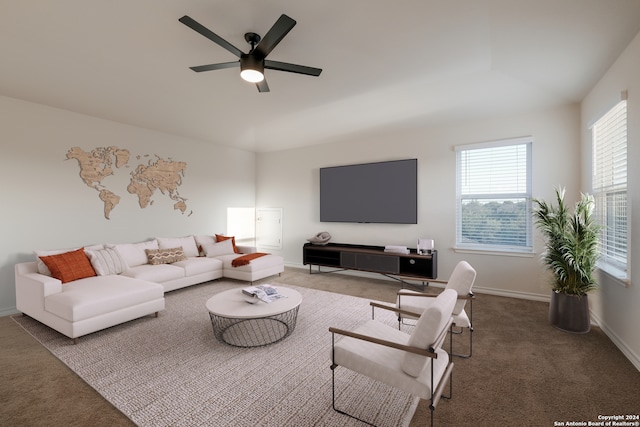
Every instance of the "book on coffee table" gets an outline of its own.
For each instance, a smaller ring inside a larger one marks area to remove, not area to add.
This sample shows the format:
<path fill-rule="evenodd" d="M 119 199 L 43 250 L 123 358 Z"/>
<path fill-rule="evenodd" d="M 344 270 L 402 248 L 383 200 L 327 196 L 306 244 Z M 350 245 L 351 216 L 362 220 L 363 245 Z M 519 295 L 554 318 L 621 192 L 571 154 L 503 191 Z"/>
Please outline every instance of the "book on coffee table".
<path fill-rule="evenodd" d="M 243 287 L 242 291 L 245 295 L 254 296 L 264 302 L 268 303 L 282 298 L 286 298 L 286 296 L 278 292 L 276 287 L 268 284 L 263 284 L 244 288 Z"/>

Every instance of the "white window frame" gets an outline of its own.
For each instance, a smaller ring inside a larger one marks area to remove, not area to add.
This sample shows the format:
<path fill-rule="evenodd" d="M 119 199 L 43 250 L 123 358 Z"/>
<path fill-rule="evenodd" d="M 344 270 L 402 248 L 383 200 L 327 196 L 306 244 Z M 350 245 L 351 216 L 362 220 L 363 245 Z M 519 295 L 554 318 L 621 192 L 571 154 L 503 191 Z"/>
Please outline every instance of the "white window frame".
<path fill-rule="evenodd" d="M 524 137 L 473 144 L 462 145 L 454 147 L 456 154 L 456 238 L 455 251 L 473 251 L 488 252 L 506 255 L 510 254 L 524 256 L 533 256 L 532 231 L 531 204 L 532 196 L 532 156 L 533 136 Z M 474 193 L 463 189 L 462 164 L 462 159 L 464 151 L 487 149 L 510 146 L 520 146 L 525 145 L 526 160 L 525 173 L 526 182 L 524 191 L 508 192 L 488 192 Z M 463 241 L 463 229 L 462 206 L 465 200 L 507 200 L 509 199 L 524 199 L 526 208 L 525 217 L 525 241 L 523 245 L 492 244 Z"/>
<path fill-rule="evenodd" d="M 626 92 L 622 92 L 620 101 L 599 118 L 589 127 L 592 135 L 592 191 L 595 201 L 595 213 L 597 220 L 603 227 L 600 237 L 600 258 L 598 262 L 598 268 L 611 276 L 624 286 L 629 284 L 629 248 L 631 223 L 627 168 L 628 164 L 627 107 Z M 624 209 L 625 220 L 621 220 L 614 212 Z M 618 203 L 622 195 L 623 204 Z"/>

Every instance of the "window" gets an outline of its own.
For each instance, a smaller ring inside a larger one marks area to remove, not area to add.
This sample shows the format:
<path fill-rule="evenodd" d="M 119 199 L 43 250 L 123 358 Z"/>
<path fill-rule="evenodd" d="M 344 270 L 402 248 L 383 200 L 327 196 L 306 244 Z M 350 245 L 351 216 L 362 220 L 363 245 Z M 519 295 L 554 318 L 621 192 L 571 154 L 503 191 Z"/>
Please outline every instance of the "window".
<path fill-rule="evenodd" d="M 457 181 L 457 215 L 456 248 L 463 249 L 512 252 L 532 252 L 531 223 L 531 159 L 532 137 L 461 146 L 456 147 Z"/>
<path fill-rule="evenodd" d="M 595 211 L 597 220 L 603 227 L 600 237 L 600 263 L 601 268 L 619 278 L 627 279 L 627 233 L 628 229 L 627 206 L 627 107 L 626 96 L 622 100 L 596 122 L 592 127 L 592 190 L 595 201 Z"/>

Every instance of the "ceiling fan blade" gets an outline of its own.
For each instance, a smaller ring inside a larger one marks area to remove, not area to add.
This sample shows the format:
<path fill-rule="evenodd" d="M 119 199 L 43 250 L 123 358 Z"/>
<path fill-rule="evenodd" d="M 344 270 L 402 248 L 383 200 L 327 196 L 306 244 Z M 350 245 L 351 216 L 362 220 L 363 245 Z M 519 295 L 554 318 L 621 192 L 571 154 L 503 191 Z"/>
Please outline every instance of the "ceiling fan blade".
<path fill-rule="evenodd" d="M 264 59 L 264 69 L 270 69 L 301 74 L 315 76 L 320 76 L 322 69 L 311 67 L 269 60 Z"/>
<path fill-rule="evenodd" d="M 202 25 L 188 16 L 186 15 L 179 19 L 179 21 L 210 40 L 224 48 L 239 58 L 243 53 L 243 52 L 225 40 Z"/>
<path fill-rule="evenodd" d="M 257 87 L 259 92 L 270 92 L 270 90 L 266 80 L 266 78 L 265 78 L 260 82 L 256 83 L 256 87 Z"/>
<path fill-rule="evenodd" d="M 258 44 L 253 52 L 257 56 L 263 59 L 268 55 L 296 24 L 296 21 L 283 13 L 276 22 L 265 35 Z"/>
<path fill-rule="evenodd" d="M 236 67 L 239 66 L 240 61 L 235 61 L 231 62 L 221 63 L 196 66 L 190 67 L 193 71 L 198 72 L 209 71 Z"/>

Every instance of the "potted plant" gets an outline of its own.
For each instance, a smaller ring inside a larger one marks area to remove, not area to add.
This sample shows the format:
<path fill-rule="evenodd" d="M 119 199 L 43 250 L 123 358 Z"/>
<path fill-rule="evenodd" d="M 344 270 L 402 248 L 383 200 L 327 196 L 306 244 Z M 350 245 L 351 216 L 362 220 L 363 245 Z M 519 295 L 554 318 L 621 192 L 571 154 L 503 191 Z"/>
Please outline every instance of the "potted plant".
<path fill-rule="evenodd" d="M 571 213 L 564 202 L 565 188 L 556 188 L 556 207 L 542 200 L 534 199 L 533 215 L 536 225 L 545 238 L 546 244 L 542 259 L 545 267 L 553 273 L 552 291 L 549 312 L 549 322 L 559 329 L 570 332 L 585 333 L 590 331 L 590 319 L 587 293 L 597 288 L 594 272 L 598 258 L 598 237 L 601 227 L 593 219 L 594 197 L 583 193 Z"/>

